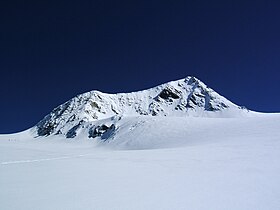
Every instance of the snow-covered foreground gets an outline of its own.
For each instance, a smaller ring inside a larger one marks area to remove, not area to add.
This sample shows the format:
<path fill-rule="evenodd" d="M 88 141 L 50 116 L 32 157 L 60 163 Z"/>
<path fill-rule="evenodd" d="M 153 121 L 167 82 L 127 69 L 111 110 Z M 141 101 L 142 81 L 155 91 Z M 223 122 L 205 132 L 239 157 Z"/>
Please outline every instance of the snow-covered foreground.
<path fill-rule="evenodd" d="M 119 130 L 115 137 L 109 141 L 99 143 L 101 139 L 67 139 L 56 137 L 30 138 L 28 132 L 20 134 L 0 136 L 0 209 L 121 209 L 216 209 L 262 210 L 279 209 L 280 205 L 280 114 L 266 114 L 255 117 L 241 118 L 178 118 L 132 117 L 125 118 L 119 122 Z"/>

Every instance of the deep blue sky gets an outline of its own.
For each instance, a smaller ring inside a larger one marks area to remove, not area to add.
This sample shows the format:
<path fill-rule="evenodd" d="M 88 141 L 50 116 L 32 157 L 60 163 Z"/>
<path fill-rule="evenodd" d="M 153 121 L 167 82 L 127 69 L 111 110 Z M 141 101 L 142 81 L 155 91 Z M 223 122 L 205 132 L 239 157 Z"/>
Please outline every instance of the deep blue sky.
<path fill-rule="evenodd" d="M 0 133 L 8 133 L 23 130 L 34 125 L 55 107 L 78 94 L 95 89 L 110 93 L 127 92 L 148 88 L 172 80 L 183 78 L 189 75 L 196 76 L 212 88 L 235 103 L 253 110 L 268 112 L 279 112 L 280 68 L 280 1 L 248 1 L 244 0 L 202 1 L 197 0 L 189 1 L 108 1 L 104 0 L 94 1 L 10 1 L 0 2 L 0 94 L 1 98 L 0 109 Z"/>

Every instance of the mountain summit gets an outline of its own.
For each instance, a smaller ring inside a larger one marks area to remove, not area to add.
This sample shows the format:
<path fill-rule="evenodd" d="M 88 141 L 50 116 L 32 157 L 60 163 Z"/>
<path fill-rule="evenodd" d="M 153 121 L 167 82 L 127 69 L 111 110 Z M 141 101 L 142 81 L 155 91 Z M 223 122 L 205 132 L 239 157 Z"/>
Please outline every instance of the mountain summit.
<path fill-rule="evenodd" d="M 89 137 L 101 136 L 105 133 L 112 132 L 115 128 L 115 122 L 125 116 L 136 116 L 145 115 L 150 116 L 183 117 L 191 116 L 194 117 L 233 117 L 245 115 L 250 111 L 236 105 L 220 95 L 196 78 L 190 76 L 180 80 L 173 81 L 145 90 L 129 93 L 108 94 L 97 91 L 91 91 L 77 96 L 57 107 L 35 126 L 38 136 L 46 136 L 54 134 L 60 135 L 64 135 L 69 138 L 75 137 L 80 129 L 86 129 Z M 111 123 L 103 124 L 99 123 L 108 118 Z"/>

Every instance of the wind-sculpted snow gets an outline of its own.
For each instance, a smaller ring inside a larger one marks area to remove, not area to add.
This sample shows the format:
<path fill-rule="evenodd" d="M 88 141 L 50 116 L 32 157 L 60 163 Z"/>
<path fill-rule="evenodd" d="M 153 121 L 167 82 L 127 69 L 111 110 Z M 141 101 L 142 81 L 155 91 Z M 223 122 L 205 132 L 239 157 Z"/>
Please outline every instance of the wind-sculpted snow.
<path fill-rule="evenodd" d="M 77 96 L 56 108 L 40 122 L 36 126 L 38 136 L 47 136 L 53 134 L 62 134 L 69 138 L 73 138 L 77 136 L 80 131 L 87 129 L 88 134 L 95 130 L 94 125 L 99 124 L 100 120 L 110 118 L 116 116 L 150 116 L 185 117 L 189 116 L 202 117 L 233 117 L 246 115 L 249 111 L 234 104 L 211 89 L 194 77 L 188 77 L 181 80 L 169 82 L 150 89 L 131 93 L 108 94 L 97 91 L 88 92 Z"/>

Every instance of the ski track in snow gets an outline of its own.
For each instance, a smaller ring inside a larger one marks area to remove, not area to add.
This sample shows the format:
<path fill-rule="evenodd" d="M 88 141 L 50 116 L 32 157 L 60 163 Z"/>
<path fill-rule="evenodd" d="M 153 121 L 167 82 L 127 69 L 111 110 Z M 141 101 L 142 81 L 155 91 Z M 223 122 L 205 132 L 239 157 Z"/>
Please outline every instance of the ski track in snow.
<path fill-rule="evenodd" d="M 42 162 L 49 161 L 59 160 L 66 159 L 70 159 L 83 157 L 88 156 L 93 154 L 82 154 L 80 155 L 70 156 L 66 156 L 50 158 L 35 159 L 27 160 L 21 160 L 9 161 L 1 162 L 0 164 L 3 165 L 17 164 L 32 163 Z"/>

